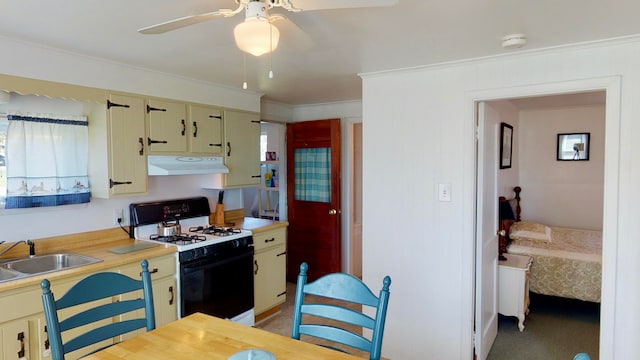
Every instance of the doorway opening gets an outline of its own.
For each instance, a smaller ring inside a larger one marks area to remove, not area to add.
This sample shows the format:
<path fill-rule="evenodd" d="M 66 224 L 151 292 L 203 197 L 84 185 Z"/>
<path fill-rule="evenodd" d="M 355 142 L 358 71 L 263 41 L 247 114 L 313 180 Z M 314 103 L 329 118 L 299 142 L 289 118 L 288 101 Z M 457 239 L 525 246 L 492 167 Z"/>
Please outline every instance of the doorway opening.
<path fill-rule="evenodd" d="M 552 95 L 565 95 L 597 92 L 606 99 L 604 107 L 604 127 L 600 154 L 606 166 L 599 174 L 602 188 L 607 190 L 600 196 L 602 213 L 599 219 L 602 231 L 603 247 L 602 272 L 601 309 L 599 331 L 599 348 L 597 352 L 604 357 L 613 353 L 613 307 L 615 295 L 615 271 L 616 253 L 605 249 L 615 249 L 617 245 L 617 213 L 618 196 L 616 191 L 619 174 L 614 170 L 619 162 L 618 149 L 620 114 L 620 77 L 609 77 L 539 85 L 517 88 L 491 90 L 469 93 L 475 107 L 482 103 L 500 100 L 515 100 L 532 101 L 528 99 L 538 97 L 537 101 Z M 485 319 L 494 319 L 497 328 L 498 309 L 497 294 L 497 270 L 494 277 L 481 277 L 483 267 L 490 268 L 496 264 L 486 263 L 481 248 L 477 245 L 475 255 L 475 278 L 474 291 L 475 295 L 474 320 L 475 351 L 479 359 L 486 359 L 493 340 L 484 339 L 482 334 L 491 333 L 483 331 L 490 322 Z M 493 148 L 487 146 L 482 126 L 478 126 L 477 143 L 477 175 L 478 189 L 476 193 L 476 243 L 482 244 L 483 214 L 488 202 L 495 205 L 492 209 L 497 213 L 497 197 L 485 197 L 482 190 L 488 186 L 481 187 L 484 176 L 484 156 L 498 151 L 499 130 L 486 132 L 494 134 L 496 142 Z M 497 155 L 495 158 L 495 164 L 493 172 L 495 178 L 489 188 L 493 188 L 496 194 L 499 192 Z M 493 281 L 493 288 L 488 297 L 483 298 L 483 288 Z M 514 165 L 518 160 L 518 149 L 522 147 L 514 144 Z M 496 237 L 497 224 L 493 222 L 491 234 Z M 553 144 L 552 154 L 555 162 L 556 144 Z M 489 345 L 480 353 L 478 346 Z M 489 306 L 483 306 L 478 301 L 483 299 Z M 514 181 L 520 183 L 523 179 L 516 177 Z M 484 319 L 478 316 L 484 312 Z M 480 114 L 476 107 L 475 115 Z M 550 101 L 558 98 L 549 97 Z M 537 154 L 540 158 L 544 154 Z"/>
<path fill-rule="evenodd" d="M 486 101 L 485 106 L 493 109 L 493 119 L 485 119 L 485 126 L 496 129 L 504 123 L 514 127 L 509 167 L 500 166 L 496 173 L 496 186 L 499 196 L 514 199 L 514 187 L 520 187 L 521 222 L 513 226 L 513 230 L 530 223 L 553 229 L 555 240 L 539 242 L 514 234 L 515 240 L 505 237 L 510 242 L 509 261 L 500 261 L 498 275 L 498 329 L 496 339 L 488 354 L 488 360 L 509 357 L 517 357 L 520 350 L 530 355 L 539 352 L 540 357 L 550 350 L 556 356 L 569 358 L 577 352 L 587 352 L 595 356 L 598 352 L 599 335 L 601 260 L 604 182 L 605 91 Z M 589 163 L 570 163 L 558 161 L 556 157 L 558 133 L 575 132 L 591 133 L 595 142 L 594 154 Z M 523 299 L 524 310 L 515 310 L 513 289 L 518 286 L 509 277 L 518 275 L 511 261 L 517 258 L 531 259 L 526 284 L 533 291 Z M 576 240 L 581 243 L 564 243 L 564 228 L 583 229 L 566 236 L 585 236 Z M 582 268 L 581 273 L 570 273 L 575 266 Z M 575 340 L 563 342 L 554 341 L 560 337 Z M 577 260 L 576 256 L 589 257 L 589 261 Z M 519 312 L 529 310 L 527 315 L 514 316 Z M 517 205 L 512 200 L 512 210 Z"/>

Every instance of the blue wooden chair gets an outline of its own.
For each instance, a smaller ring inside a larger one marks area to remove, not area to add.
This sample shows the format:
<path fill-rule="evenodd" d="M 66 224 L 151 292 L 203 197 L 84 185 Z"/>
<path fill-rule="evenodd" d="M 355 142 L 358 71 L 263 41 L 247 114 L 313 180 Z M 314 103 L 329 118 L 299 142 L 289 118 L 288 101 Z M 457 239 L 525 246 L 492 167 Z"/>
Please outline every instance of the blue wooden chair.
<path fill-rule="evenodd" d="M 584 353 L 577 353 L 573 359 L 574 360 L 590 360 L 590 356 L 588 354 Z"/>
<path fill-rule="evenodd" d="M 142 280 L 137 280 L 118 273 L 104 272 L 93 274 L 79 281 L 60 298 L 56 300 L 50 288 L 50 282 L 46 279 L 42 280 L 41 285 L 43 292 L 42 298 L 52 359 L 57 360 L 63 360 L 66 354 L 79 349 L 143 328 L 149 331 L 155 329 L 155 320 L 151 280 L 147 260 L 142 260 Z M 93 324 L 92 329 L 75 337 L 64 343 L 61 336 L 64 332 L 88 324 Z M 145 317 L 113 322 L 109 321 L 96 324 L 96 322 L 106 319 L 117 318 L 121 315 L 143 308 Z M 143 298 L 113 302 L 109 298 L 137 290 L 142 290 Z M 109 302 L 87 309 L 86 304 L 80 311 L 74 311 L 73 307 L 106 298 Z M 59 322 L 59 310 L 68 309 L 74 313 Z"/>
<path fill-rule="evenodd" d="M 292 325 L 292 338 L 299 340 L 301 335 L 306 335 L 345 345 L 368 352 L 370 360 L 379 360 L 381 356 L 381 349 L 387 309 L 390 294 L 389 289 L 391 281 L 390 276 L 385 276 L 382 289 L 377 297 L 359 278 L 343 273 L 334 273 L 326 275 L 313 282 L 307 284 L 307 273 L 308 265 L 302 262 L 297 282 Z M 375 308 L 375 318 L 353 309 L 353 304 L 360 309 L 363 305 Z M 331 299 L 327 302 L 309 302 L 316 299 L 305 295 L 313 295 Z M 360 334 L 364 327 L 372 330 L 372 334 L 370 339 Z M 318 323 L 318 318 L 312 318 L 302 315 L 310 315 L 332 320 L 327 323 Z M 328 346 L 337 350 L 345 351 L 336 347 Z"/>

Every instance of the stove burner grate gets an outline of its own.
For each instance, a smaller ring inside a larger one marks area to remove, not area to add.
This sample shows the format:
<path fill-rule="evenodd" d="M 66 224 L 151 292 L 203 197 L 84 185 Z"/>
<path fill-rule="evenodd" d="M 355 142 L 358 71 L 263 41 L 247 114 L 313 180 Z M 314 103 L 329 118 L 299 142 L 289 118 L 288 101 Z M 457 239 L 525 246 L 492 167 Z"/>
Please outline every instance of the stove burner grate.
<path fill-rule="evenodd" d="M 179 234 L 180 235 L 165 236 L 154 234 L 149 236 L 149 240 L 164 242 L 180 245 L 192 244 L 207 240 L 205 236 L 201 235 Z"/>
<path fill-rule="evenodd" d="M 235 234 L 240 234 L 242 229 L 230 228 L 231 227 L 213 226 L 204 227 L 202 226 L 193 227 L 189 228 L 189 232 L 196 233 L 200 233 L 209 235 L 220 236 L 227 236 Z"/>

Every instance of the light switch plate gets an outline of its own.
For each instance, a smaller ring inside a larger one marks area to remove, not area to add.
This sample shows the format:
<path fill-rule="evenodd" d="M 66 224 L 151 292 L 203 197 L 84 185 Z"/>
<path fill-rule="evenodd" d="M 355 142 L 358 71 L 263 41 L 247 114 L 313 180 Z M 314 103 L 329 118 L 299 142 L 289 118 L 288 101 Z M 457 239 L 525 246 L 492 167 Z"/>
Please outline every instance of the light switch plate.
<path fill-rule="evenodd" d="M 445 183 L 440 183 L 438 189 L 438 197 L 439 201 L 444 202 L 450 202 L 451 200 L 451 184 Z"/>

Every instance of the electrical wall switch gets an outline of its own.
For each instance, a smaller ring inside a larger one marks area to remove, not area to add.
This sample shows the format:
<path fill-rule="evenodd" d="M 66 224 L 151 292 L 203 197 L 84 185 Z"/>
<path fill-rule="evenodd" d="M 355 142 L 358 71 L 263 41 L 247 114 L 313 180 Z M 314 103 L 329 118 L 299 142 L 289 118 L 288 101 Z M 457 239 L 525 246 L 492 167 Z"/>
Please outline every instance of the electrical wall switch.
<path fill-rule="evenodd" d="M 451 200 L 451 184 L 446 184 L 440 183 L 438 189 L 438 197 L 439 201 L 444 202 L 450 202 Z"/>

